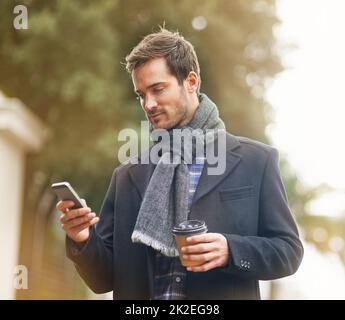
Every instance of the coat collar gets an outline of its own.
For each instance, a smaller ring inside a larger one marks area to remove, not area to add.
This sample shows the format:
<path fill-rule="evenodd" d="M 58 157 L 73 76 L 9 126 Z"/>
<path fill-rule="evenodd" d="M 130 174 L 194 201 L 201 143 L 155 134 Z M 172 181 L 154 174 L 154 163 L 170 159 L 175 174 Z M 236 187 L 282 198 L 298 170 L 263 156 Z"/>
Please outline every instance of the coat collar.
<path fill-rule="evenodd" d="M 193 203 L 195 202 L 208 193 L 218 185 L 226 176 L 230 174 L 240 161 L 241 159 L 241 155 L 232 151 L 240 146 L 240 141 L 233 135 L 226 133 L 226 165 L 225 172 L 221 175 L 208 175 L 207 170 L 209 166 L 206 161 L 205 163 L 193 201 Z M 155 167 L 155 165 L 149 162 L 149 150 L 146 150 L 139 158 L 139 164 L 134 164 L 129 167 L 129 174 L 141 197 L 143 199 L 145 192 Z M 142 164 L 147 163 L 149 164 Z"/>

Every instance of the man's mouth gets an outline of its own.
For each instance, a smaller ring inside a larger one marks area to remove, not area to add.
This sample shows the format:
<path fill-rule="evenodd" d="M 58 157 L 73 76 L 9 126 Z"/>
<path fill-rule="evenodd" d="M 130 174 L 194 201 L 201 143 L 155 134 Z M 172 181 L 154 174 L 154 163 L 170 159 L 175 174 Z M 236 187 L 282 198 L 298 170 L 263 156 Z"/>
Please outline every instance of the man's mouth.
<path fill-rule="evenodd" d="M 151 119 L 155 119 L 161 115 L 163 114 L 161 113 L 155 113 L 157 114 L 149 115 L 150 120 Z"/>

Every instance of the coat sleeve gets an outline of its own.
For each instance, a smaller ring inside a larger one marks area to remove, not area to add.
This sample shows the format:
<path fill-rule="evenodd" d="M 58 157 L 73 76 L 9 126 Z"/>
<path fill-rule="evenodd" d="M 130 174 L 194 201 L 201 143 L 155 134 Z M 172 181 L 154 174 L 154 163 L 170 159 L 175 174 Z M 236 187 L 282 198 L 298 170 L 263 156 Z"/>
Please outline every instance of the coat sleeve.
<path fill-rule="evenodd" d="M 233 274 L 240 277 L 249 278 L 260 280 L 270 280 L 290 275 L 296 272 L 301 262 L 303 255 L 303 247 L 300 240 L 296 224 L 290 211 L 286 194 L 279 171 L 278 159 L 279 157 L 276 149 L 271 149 L 266 164 L 264 171 L 260 190 L 259 201 L 259 215 L 258 232 L 257 236 L 245 236 L 233 234 L 223 234 L 226 238 L 228 243 L 230 254 L 228 266 L 221 268 L 224 272 Z"/>
<path fill-rule="evenodd" d="M 113 257 L 114 203 L 116 188 L 116 170 L 114 170 L 111 181 L 101 208 L 100 219 L 96 227 L 91 227 L 90 237 L 85 244 L 81 246 L 77 244 L 66 236 L 66 249 L 67 255 L 74 263 L 78 272 L 90 288 L 96 293 L 104 293 L 113 290 Z"/>

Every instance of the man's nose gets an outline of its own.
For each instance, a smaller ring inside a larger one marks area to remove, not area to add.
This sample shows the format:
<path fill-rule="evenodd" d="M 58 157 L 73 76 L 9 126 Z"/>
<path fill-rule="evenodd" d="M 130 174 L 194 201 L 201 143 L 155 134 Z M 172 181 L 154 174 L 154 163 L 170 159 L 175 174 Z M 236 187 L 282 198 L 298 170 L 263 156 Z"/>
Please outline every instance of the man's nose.
<path fill-rule="evenodd" d="M 145 100 L 144 102 L 144 106 L 145 110 L 149 111 L 150 112 L 154 110 L 157 106 L 157 103 L 155 99 L 149 95 L 147 95 Z"/>

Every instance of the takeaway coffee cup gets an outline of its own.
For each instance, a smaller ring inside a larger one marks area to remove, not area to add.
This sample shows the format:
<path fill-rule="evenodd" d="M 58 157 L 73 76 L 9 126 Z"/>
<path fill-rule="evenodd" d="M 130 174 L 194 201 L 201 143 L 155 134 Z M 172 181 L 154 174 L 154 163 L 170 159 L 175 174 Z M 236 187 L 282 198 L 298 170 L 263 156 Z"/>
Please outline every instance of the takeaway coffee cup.
<path fill-rule="evenodd" d="M 208 231 L 207 227 L 204 221 L 198 220 L 187 220 L 180 223 L 173 228 L 172 231 L 175 237 L 176 243 L 179 253 L 180 260 L 182 265 L 186 267 L 200 265 L 200 262 L 185 260 L 182 257 L 183 253 L 182 255 L 181 249 L 182 247 L 187 245 L 186 238 L 190 236 L 205 233 Z"/>

